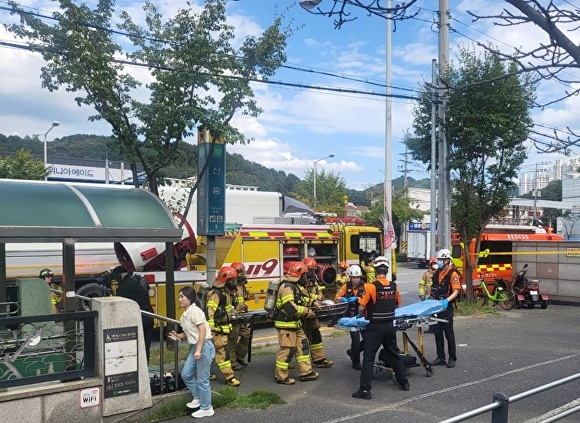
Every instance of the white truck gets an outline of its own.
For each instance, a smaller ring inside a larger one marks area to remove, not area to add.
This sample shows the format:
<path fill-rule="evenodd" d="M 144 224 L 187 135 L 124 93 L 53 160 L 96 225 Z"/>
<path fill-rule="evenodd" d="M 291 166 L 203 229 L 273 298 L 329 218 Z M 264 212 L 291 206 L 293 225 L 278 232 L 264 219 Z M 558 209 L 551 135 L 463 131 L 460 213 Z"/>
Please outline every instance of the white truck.
<path fill-rule="evenodd" d="M 407 261 L 416 263 L 419 268 L 426 268 L 429 259 L 430 239 L 430 232 L 428 226 L 424 223 L 410 222 L 407 234 Z"/>

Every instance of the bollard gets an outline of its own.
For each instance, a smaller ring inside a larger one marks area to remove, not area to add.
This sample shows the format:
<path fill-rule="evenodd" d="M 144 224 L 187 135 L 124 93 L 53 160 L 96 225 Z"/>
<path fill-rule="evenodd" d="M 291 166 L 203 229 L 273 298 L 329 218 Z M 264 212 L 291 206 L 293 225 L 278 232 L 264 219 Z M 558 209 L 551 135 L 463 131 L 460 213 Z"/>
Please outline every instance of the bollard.
<path fill-rule="evenodd" d="M 496 393 L 493 397 L 493 402 L 497 403 L 501 406 L 493 410 L 492 413 L 492 418 L 491 423 L 508 423 L 508 417 L 509 397 L 502 393 Z"/>

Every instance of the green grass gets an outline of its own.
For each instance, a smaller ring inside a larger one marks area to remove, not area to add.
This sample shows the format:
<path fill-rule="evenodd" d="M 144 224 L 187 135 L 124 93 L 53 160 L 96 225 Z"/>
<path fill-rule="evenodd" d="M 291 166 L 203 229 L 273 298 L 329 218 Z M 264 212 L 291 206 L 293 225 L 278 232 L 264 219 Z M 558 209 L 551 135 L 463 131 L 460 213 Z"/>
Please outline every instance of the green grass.
<path fill-rule="evenodd" d="M 150 359 L 149 363 L 150 367 L 159 367 L 160 363 L 160 349 L 151 347 L 150 352 Z M 175 357 L 175 351 L 173 348 L 169 349 L 164 343 L 164 364 L 173 364 Z M 179 345 L 178 357 L 181 362 L 185 361 L 189 353 L 189 345 L 182 341 Z"/>
<path fill-rule="evenodd" d="M 454 311 L 456 316 L 475 316 L 473 317 L 491 315 L 495 316 L 499 316 L 501 314 L 492 306 L 485 306 L 483 307 L 474 303 L 472 304 L 468 304 L 467 301 L 460 301 L 456 303 L 458 308 Z"/>
<path fill-rule="evenodd" d="M 346 336 L 349 334 L 347 331 L 341 330 L 333 330 L 328 336 L 332 338 L 338 338 Z"/>
<path fill-rule="evenodd" d="M 261 410 L 266 409 L 273 405 L 287 403 L 277 394 L 272 392 L 260 390 L 255 391 L 247 395 L 239 395 L 236 388 L 226 386 L 218 389 L 212 392 L 212 405 L 215 410 L 222 407 L 233 408 L 238 408 L 257 409 Z M 164 401 L 160 408 L 138 421 L 144 423 L 158 422 L 188 415 L 191 411 L 187 409 L 185 404 L 191 399 L 188 397 L 184 399 L 168 402 Z"/>

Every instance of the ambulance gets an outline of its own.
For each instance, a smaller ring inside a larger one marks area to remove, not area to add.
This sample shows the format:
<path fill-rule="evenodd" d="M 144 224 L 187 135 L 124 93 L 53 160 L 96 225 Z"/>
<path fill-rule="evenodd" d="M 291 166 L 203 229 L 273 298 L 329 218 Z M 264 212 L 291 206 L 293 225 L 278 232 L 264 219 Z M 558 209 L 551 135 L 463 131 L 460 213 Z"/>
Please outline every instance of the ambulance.
<path fill-rule="evenodd" d="M 560 242 L 564 240 L 562 236 L 548 232 L 544 228 L 535 226 L 489 224 L 485 229 L 482 235 L 478 263 L 473 272 L 472 277 L 474 284 L 478 284 L 482 277 L 490 289 L 496 279 L 502 278 L 506 281 L 512 281 L 513 275 L 512 263 L 513 241 L 547 242 Z M 462 283 L 465 289 L 465 278 L 464 273 L 465 265 L 465 251 L 464 244 L 457 233 L 452 233 L 451 246 L 453 263 L 461 275 Z M 475 262 L 475 238 L 470 247 L 471 263 Z"/>

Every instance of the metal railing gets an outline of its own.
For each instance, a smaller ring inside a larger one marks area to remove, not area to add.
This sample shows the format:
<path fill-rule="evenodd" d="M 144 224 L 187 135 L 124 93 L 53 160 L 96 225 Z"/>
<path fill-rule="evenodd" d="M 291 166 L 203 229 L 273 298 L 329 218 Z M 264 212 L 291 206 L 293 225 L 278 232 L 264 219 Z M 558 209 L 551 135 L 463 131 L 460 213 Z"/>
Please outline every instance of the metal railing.
<path fill-rule="evenodd" d="M 493 402 L 487 405 L 448 419 L 438 422 L 441 423 L 455 423 L 462 422 L 474 417 L 490 412 L 492 412 L 491 423 L 508 423 L 509 415 L 509 404 L 518 401 L 578 379 L 580 379 L 580 372 L 568 377 L 524 392 L 510 397 L 502 393 L 497 393 L 493 395 Z M 556 421 L 580 411 L 580 406 L 576 406 L 552 416 L 545 420 L 541 423 L 548 423 Z"/>
<path fill-rule="evenodd" d="M 68 313 L 30 316 L 6 317 L 0 317 L 0 390 L 12 387 L 51 381 L 65 381 L 83 378 L 94 377 L 96 369 L 95 354 L 95 321 L 97 314 L 94 310 Z"/>

